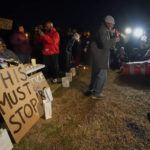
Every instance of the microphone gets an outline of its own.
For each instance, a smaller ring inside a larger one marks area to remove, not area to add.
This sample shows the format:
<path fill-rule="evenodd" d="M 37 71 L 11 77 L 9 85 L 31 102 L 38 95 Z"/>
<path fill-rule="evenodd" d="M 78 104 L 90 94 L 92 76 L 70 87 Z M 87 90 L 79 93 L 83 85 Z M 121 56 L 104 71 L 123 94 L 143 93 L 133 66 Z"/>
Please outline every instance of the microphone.
<path fill-rule="evenodd" d="M 121 36 L 119 37 L 123 38 L 123 39 L 126 43 L 128 41 L 128 37 L 126 35 L 119 31 L 120 30 L 115 29 L 115 31 L 114 31 L 116 35 L 117 36 Z"/>

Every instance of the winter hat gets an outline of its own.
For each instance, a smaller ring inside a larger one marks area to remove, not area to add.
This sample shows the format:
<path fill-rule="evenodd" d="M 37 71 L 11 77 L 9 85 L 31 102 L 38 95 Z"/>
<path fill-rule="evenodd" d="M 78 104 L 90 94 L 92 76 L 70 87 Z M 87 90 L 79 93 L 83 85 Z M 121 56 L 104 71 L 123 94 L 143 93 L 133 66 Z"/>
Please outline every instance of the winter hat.
<path fill-rule="evenodd" d="M 109 16 L 106 16 L 104 20 L 105 20 L 106 23 L 115 24 L 115 21 L 113 17 L 108 15 Z"/>
<path fill-rule="evenodd" d="M 74 39 L 78 41 L 80 40 L 80 35 L 77 33 L 76 32 L 73 36 Z"/>

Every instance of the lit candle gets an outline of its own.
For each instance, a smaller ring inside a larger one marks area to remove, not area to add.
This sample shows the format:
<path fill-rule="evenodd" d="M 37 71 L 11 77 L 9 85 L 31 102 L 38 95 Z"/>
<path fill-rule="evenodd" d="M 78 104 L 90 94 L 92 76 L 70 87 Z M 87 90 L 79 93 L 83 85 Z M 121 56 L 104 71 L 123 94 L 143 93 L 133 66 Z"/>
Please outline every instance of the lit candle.
<path fill-rule="evenodd" d="M 72 82 L 72 73 L 66 73 L 66 76 L 69 80 L 69 82 Z"/>
<path fill-rule="evenodd" d="M 62 80 L 62 86 L 65 87 L 70 87 L 70 83 L 68 77 L 63 77 Z"/>
<path fill-rule="evenodd" d="M 29 35 L 28 33 L 25 33 L 26 38 L 28 39 Z"/>
<path fill-rule="evenodd" d="M 73 77 L 76 75 L 76 71 L 75 68 L 71 68 L 70 70 L 70 74 L 71 72 Z"/>
<path fill-rule="evenodd" d="M 32 66 L 36 66 L 36 59 L 31 59 L 31 62 Z"/>
<path fill-rule="evenodd" d="M 86 67 L 84 65 L 83 69 L 86 70 Z"/>

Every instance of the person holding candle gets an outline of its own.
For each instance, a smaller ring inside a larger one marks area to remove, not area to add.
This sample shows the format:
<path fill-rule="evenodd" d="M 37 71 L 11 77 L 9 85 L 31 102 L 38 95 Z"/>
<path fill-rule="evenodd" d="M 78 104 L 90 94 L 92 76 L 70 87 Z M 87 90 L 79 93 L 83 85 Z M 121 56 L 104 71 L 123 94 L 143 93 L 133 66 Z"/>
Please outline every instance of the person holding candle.
<path fill-rule="evenodd" d="M 23 26 L 19 26 L 18 31 L 13 34 L 11 38 L 11 41 L 12 49 L 14 52 L 19 58 L 23 64 L 31 63 L 30 62 L 32 50 L 31 45 L 30 47 L 29 39 L 25 33 L 24 32 L 24 28 Z"/>

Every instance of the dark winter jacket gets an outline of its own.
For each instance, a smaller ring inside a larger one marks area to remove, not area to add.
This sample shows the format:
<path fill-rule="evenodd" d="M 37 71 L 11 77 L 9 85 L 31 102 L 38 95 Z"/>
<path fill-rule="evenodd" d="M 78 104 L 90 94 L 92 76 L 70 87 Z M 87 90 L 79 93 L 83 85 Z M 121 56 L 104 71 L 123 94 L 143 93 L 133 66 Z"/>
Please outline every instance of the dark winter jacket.
<path fill-rule="evenodd" d="M 115 47 L 115 39 L 110 37 L 112 36 L 110 35 L 111 31 L 109 30 L 108 29 L 105 25 L 106 24 L 102 24 L 99 29 L 97 33 L 97 35 L 94 41 L 92 42 L 91 43 L 90 48 L 90 52 L 92 59 L 92 65 L 94 65 L 94 67 L 98 68 L 105 69 L 109 68 L 109 64 L 110 50 L 114 45 Z"/>
<path fill-rule="evenodd" d="M 15 54 L 22 55 L 31 55 L 32 50 L 28 39 L 26 38 L 25 34 L 20 32 L 16 32 L 16 34 L 15 32 L 11 38 L 11 40 L 12 48 L 15 53 Z"/>

